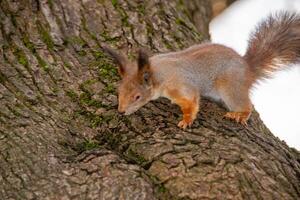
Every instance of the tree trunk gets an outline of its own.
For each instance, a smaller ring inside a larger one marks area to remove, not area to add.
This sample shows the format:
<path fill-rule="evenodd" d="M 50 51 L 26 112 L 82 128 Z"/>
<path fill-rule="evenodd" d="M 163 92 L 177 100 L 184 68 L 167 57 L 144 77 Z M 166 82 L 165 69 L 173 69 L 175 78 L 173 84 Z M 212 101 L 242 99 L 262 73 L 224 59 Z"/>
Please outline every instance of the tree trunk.
<path fill-rule="evenodd" d="M 185 131 L 175 127 L 181 114 L 178 108 L 164 99 L 150 103 L 131 116 L 122 116 L 117 113 L 117 103 L 116 86 L 118 78 L 115 67 L 100 49 L 103 44 L 124 50 L 131 57 L 138 47 L 148 48 L 155 52 L 163 52 L 180 49 L 202 41 L 207 38 L 207 25 L 211 14 L 209 0 L 195 1 L 185 0 L 153 1 L 125 0 L 24 0 L 20 1 L 2 0 L 0 4 L 1 29 L 0 36 L 1 45 L 0 76 L 0 199 L 182 199 L 300 199 L 300 154 L 272 135 L 262 123 L 257 114 L 252 114 L 248 128 L 223 119 L 224 109 L 205 99 L 201 105 L 201 110 L 191 130 Z"/>

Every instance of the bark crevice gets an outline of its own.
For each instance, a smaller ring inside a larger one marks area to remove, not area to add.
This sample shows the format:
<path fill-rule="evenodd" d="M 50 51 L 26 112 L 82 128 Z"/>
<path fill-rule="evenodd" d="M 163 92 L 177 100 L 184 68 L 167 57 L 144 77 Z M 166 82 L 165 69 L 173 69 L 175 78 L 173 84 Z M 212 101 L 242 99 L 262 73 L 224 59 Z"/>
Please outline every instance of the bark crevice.
<path fill-rule="evenodd" d="M 202 108 L 191 130 L 182 131 L 176 125 L 180 117 L 180 109 L 164 99 L 149 103 L 133 116 L 122 116 L 117 113 L 117 102 L 116 87 L 119 79 L 116 68 L 111 61 L 101 50 L 102 44 L 120 49 L 132 58 L 137 48 L 142 47 L 150 48 L 154 52 L 165 52 L 190 46 L 207 38 L 207 24 L 210 17 L 209 1 L 129 1 L 125 0 L 113 1 L 104 0 L 94 1 L 72 0 L 35 0 L 16 1 L 2 0 L 0 4 L 0 171 L 0 199 L 116 199 L 120 197 L 127 199 L 259 199 L 263 198 L 278 199 L 298 199 L 300 195 L 300 154 L 272 135 L 262 123 L 256 113 L 251 117 L 248 128 L 223 119 L 224 109 L 206 99 L 202 103 Z"/>

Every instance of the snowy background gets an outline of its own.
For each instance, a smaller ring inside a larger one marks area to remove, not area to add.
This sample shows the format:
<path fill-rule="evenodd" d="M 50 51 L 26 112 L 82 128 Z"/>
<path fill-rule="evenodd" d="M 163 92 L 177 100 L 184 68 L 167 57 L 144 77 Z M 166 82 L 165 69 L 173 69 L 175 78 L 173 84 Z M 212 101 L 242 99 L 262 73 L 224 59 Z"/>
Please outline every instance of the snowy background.
<path fill-rule="evenodd" d="M 273 133 L 275 135 L 286 142 L 290 146 L 300 150 L 300 64 L 294 65 L 288 70 L 274 73 L 273 79 L 271 79 L 259 82 L 255 88 L 253 88 L 251 97 L 254 107 L 259 113 L 264 122 Z M 250 34 L 258 23 L 272 13 L 284 10 L 284 11 L 297 12 L 300 14 L 300 0 L 240 0 L 234 3 L 211 21 L 210 26 L 210 31 L 212 42 L 223 44 L 234 49 L 242 55 L 245 53 L 247 46 L 247 42 Z"/>

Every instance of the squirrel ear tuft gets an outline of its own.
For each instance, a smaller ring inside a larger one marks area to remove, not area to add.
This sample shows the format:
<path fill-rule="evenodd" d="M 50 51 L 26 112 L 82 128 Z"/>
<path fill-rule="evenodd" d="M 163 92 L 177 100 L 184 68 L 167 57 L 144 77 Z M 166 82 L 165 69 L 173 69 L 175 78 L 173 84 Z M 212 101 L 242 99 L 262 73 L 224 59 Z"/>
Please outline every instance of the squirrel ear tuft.
<path fill-rule="evenodd" d="M 149 58 L 148 54 L 143 50 L 141 48 L 138 52 L 138 58 L 137 62 L 138 66 L 138 70 L 141 71 L 145 69 L 145 68 L 149 68 L 150 67 Z"/>
<path fill-rule="evenodd" d="M 102 46 L 102 50 L 110 56 L 113 60 L 116 65 L 118 65 L 118 71 L 121 76 L 124 76 L 125 72 L 125 67 L 126 61 L 125 57 L 121 54 L 118 53 L 112 49 L 108 47 L 104 46 L 103 48 Z"/>

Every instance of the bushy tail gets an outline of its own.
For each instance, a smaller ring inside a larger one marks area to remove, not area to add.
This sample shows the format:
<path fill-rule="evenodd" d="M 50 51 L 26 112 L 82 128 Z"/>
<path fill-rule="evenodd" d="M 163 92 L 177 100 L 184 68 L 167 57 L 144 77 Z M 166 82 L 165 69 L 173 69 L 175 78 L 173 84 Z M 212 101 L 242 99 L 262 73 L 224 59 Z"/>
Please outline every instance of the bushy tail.
<path fill-rule="evenodd" d="M 300 15 L 295 13 L 280 12 L 275 14 L 271 15 L 265 20 L 258 25 L 256 29 L 252 34 L 249 41 L 249 45 L 246 53 L 244 57 L 247 62 L 254 73 L 254 79 L 268 77 L 269 72 L 280 69 L 284 65 L 296 63 L 300 61 Z"/>

